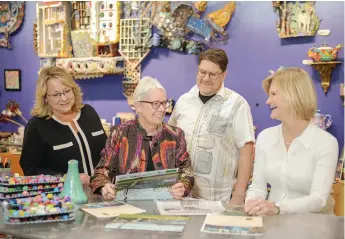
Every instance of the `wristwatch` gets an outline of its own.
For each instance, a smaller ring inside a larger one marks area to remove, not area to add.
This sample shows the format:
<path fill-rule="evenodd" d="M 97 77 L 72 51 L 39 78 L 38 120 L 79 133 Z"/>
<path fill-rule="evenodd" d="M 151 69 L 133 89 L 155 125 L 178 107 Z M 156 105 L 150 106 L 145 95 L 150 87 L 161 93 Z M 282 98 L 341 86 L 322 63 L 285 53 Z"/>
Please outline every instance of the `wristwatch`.
<path fill-rule="evenodd" d="M 273 204 L 278 210 L 277 214 L 275 215 L 279 215 L 280 213 L 280 204 L 275 202 Z"/>

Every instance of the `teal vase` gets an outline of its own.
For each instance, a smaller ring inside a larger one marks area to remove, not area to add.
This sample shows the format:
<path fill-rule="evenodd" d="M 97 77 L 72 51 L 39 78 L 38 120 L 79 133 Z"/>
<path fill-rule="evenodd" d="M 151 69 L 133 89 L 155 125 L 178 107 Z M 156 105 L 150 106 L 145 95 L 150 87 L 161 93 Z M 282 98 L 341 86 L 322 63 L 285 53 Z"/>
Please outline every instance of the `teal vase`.
<path fill-rule="evenodd" d="M 83 187 L 82 183 L 80 179 L 78 167 L 78 161 L 76 160 L 72 160 L 68 161 L 68 170 L 67 175 L 61 195 L 62 196 L 66 197 L 66 196 L 70 197 L 71 201 L 76 204 L 81 204 L 85 203 L 89 200 L 88 199 L 83 189 Z"/>

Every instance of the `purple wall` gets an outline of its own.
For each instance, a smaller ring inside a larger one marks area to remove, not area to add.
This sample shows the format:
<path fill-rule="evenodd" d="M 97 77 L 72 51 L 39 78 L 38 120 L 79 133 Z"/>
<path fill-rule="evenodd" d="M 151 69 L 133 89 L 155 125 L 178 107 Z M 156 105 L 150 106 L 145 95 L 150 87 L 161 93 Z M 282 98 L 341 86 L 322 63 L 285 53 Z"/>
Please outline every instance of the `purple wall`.
<path fill-rule="evenodd" d="M 302 64 L 302 60 L 308 59 L 306 54 L 309 48 L 315 45 L 321 45 L 324 41 L 333 46 L 344 42 L 344 2 L 316 2 L 316 13 L 322 20 L 320 29 L 331 29 L 331 34 L 327 37 L 318 36 L 283 40 L 279 38 L 275 26 L 276 18 L 271 2 L 237 2 L 236 10 L 228 27 L 230 39 L 227 45 L 213 45 L 225 49 L 229 56 L 228 79 L 224 82 L 226 86 L 236 91 L 245 97 L 251 106 L 255 124 L 259 131 L 279 123 L 269 118 L 269 110 L 265 103 L 267 98 L 261 87 L 261 81 L 269 74 L 267 70 L 274 70 L 281 66 L 294 66 L 303 68 L 311 74 L 317 89 L 319 109 L 332 115 L 335 120 L 329 131 L 338 139 L 340 147 L 344 144 L 344 111 L 339 94 L 339 84 L 344 81 L 344 65 L 339 65 L 333 72 L 331 86 L 327 94 L 324 94 L 320 84 L 320 78 L 313 68 Z M 0 84 L 1 90 L 0 107 L 4 107 L 10 98 L 18 101 L 25 116 L 29 119 L 29 112 L 33 105 L 35 88 L 39 66 L 39 59 L 34 52 L 33 45 L 33 25 L 35 18 L 35 2 L 26 2 L 26 6 L 24 22 L 21 28 L 11 39 L 13 50 L 0 48 Z M 142 65 L 142 76 L 148 75 L 158 78 L 166 88 L 169 97 L 177 100 L 179 96 L 186 92 L 195 84 L 197 61 L 196 55 L 186 55 L 164 49 L 153 49 Z M 108 76 L 100 79 L 86 80 L 80 80 L 79 83 L 84 92 L 84 102 L 93 105 L 101 117 L 111 122 L 112 117 L 118 112 L 131 111 L 122 92 L 121 76 Z M 5 92 L 3 84 L 3 71 L 7 68 L 18 68 L 22 70 L 22 92 Z M 224 6 L 225 2 L 209 2 L 206 14 Z M 15 126 L 1 124 L 2 130 L 16 130 Z M 338 57 L 343 61 L 344 55 L 344 48 Z"/>

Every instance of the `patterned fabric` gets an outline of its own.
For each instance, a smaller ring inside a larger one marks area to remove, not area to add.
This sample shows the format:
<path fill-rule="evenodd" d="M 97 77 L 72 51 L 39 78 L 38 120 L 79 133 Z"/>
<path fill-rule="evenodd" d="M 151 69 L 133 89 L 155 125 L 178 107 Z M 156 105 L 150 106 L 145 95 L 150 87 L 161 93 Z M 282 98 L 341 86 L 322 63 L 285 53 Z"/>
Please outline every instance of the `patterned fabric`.
<path fill-rule="evenodd" d="M 223 86 L 214 97 L 204 104 L 200 99 L 198 86 L 194 86 L 190 91 L 180 97 L 177 102 L 174 111 L 169 120 L 169 124 L 179 127 L 185 132 L 188 151 L 190 155 L 195 182 L 191 193 L 192 197 L 210 200 L 219 200 L 225 202 L 230 200 L 232 191 L 236 182 L 240 149 L 248 142 L 255 142 L 254 129 L 250 107 L 246 100 L 239 94 Z"/>
<path fill-rule="evenodd" d="M 179 128 L 168 125 L 163 123 L 161 128 L 153 135 L 150 144 L 150 138 L 146 133 L 137 120 L 133 120 L 117 126 L 114 126 L 106 143 L 105 147 L 101 153 L 101 160 L 95 169 L 95 173 L 91 178 L 91 184 L 93 192 L 96 192 L 107 183 L 114 182 L 117 175 L 141 172 L 146 171 L 149 148 L 151 146 L 151 153 L 154 166 L 156 170 L 172 168 L 180 168 L 180 173 L 177 181 L 183 183 L 186 189 L 185 196 L 189 194 L 194 182 L 189 155 L 186 149 L 186 142 L 184 136 L 184 132 Z"/>

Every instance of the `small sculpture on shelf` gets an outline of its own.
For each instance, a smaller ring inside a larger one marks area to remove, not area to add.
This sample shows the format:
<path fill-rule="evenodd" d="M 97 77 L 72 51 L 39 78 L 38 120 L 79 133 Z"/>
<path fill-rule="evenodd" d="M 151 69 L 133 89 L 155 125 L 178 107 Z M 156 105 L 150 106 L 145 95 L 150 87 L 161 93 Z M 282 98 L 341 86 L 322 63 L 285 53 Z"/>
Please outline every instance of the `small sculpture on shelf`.
<path fill-rule="evenodd" d="M 320 25 L 320 19 L 316 16 L 315 9 L 315 2 L 310 1 L 306 2 L 301 2 L 273 1 L 273 7 L 278 16 L 278 19 L 276 23 L 276 27 L 280 38 L 298 37 L 305 36 L 314 36 Z"/>
<path fill-rule="evenodd" d="M 338 53 L 343 46 L 343 44 L 339 44 L 335 47 L 334 48 L 329 46 L 325 43 L 320 47 L 316 47 L 310 48 L 308 52 L 308 56 L 313 59 L 314 62 L 324 62 L 335 61 L 337 57 Z"/>

